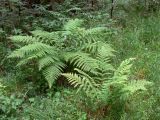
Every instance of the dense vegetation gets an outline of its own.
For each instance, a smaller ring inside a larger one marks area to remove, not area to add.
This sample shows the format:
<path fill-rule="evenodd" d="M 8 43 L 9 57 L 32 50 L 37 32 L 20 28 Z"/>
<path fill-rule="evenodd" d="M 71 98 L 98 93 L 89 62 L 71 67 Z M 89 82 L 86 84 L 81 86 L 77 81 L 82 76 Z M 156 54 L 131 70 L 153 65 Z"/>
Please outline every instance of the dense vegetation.
<path fill-rule="evenodd" d="M 159 120 L 160 118 L 160 36 L 160 4 L 159 0 L 1 0 L 0 3 L 0 120 Z"/>

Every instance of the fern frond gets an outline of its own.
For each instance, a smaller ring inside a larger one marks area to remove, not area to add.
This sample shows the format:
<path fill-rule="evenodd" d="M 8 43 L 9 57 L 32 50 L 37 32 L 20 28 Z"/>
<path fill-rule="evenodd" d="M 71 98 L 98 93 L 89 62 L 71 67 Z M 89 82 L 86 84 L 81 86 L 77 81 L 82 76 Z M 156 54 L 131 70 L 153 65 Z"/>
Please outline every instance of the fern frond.
<path fill-rule="evenodd" d="M 135 93 L 135 92 L 140 90 L 144 91 L 148 90 L 146 88 L 146 86 L 151 85 L 152 85 L 152 82 L 151 82 L 144 80 L 130 80 L 122 90 L 130 93 L 131 94 Z"/>
<path fill-rule="evenodd" d="M 38 39 L 38 42 L 41 42 L 47 44 L 53 44 L 60 40 L 61 38 L 61 36 L 59 36 L 63 33 L 61 31 L 53 32 L 49 32 L 38 30 L 34 30 L 36 31 L 32 31 L 33 36 Z"/>
<path fill-rule="evenodd" d="M 89 76 L 87 74 L 87 77 L 85 73 L 77 69 L 80 73 L 81 72 L 81 75 L 79 75 L 72 73 L 65 73 L 61 75 L 65 76 L 68 80 L 70 84 L 71 82 L 71 86 L 72 84 L 73 86 L 78 88 L 77 92 L 82 91 L 83 91 L 88 95 L 90 95 L 98 91 L 98 84 L 96 84 L 94 80 Z M 85 76 L 83 76 L 84 74 Z"/>
<path fill-rule="evenodd" d="M 53 84 L 58 78 L 61 74 L 62 73 L 65 66 L 65 64 L 61 62 L 55 62 L 57 63 L 53 64 L 46 68 L 42 71 L 44 76 L 46 79 L 48 83 L 50 88 L 51 88 Z"/>
<path fill-rule="evenodd" d="M 18 66 L 16 67 L 22 66 L 37 58 L 37 56 L 31 56 L 20 60 L 16 66 Z"/>
<path fill-rule="evenodd" d="M 61 39 L 60 35 L 63 33 L 61 31 L 55 32 L 49 32 L 38 30 L 34 30 L 36 31 L 32 31 L 32 35 L 34 36 L 23 36 L 17 35 L 19 36 L 13 36 L 9 38 L 14 42 L 18 43 L 31 44 L 37 42 L 39 42 L 47 44 L 53 44 L 60 39 Z"/>
<path fill-rule="evenodd" d="M 123 85 L 123 87 L 120 91 L 121 95 L 121 99 L 126 100 L 130 97 L 137 93 L 143 92 L 148 90 L 147 89 L 146 87 L 148 86 L 148 87 L 152 85 L 154 83 L 144 80 L 130 80 L 127 84 L 126 83 L 124 87 Z"/>
<path fill-rule="evenodd" d="M 93 54 L 97 53 L 98 47 L 98 43 L 101 41 L 96 41 L 98 42 L 94 42 L 89 44 L 90 43 L 84 44 L 81 48 L 81 50 L 87 53 Z"/>
<path fill-rule="evenodd" d="M 72 31 L 77 29 L 77 28 L 81 27 L 81 26 L 83 22 L 83 20 L 77 19 L 73 19 L 75 20 L 71 20 L 67 22 L 64 26 L 64 30 L 68 31 Z"/>
<path fill-rule="evenodd" d="M 107 44 L 100 42 L 98 46 L 98 54 L 97 58 L 98 58 L 105 61 L 105 60 L 109 61 L 108 60 L 109 57 L 113 57 L 114 55 L 115 50 L 108 44 Z"/>
<path fill-rule="evenodd" d="M 38 42 L 38 39 L 32 36 L 23 36 L 17 35 L 19 36 L 13 36 L 9 38 L 14 42 L 19 43 L 30 44 L 36 42 Z"/>
<path fill-rule="evenodd" d="M 56 62 L 54 58 L 50 56 L 45 56 L 47 57 L 44 57 L 40 59 L 39 59 L 38 63 L 39 61 L 39 70 L 43 69 L 43 68 L 52 64 Z"/>
<path fill-rule="evenodd" d="M 114 74 L 112 78 L 104 82 L 102 87 L 102 91 L 104 92 L 108 90 L 110 86 L 117 85 L 118 84 L 124 86 L 127 82 L 130 72 L 130 70 L 132 65 L 131 62 L 135 59 L 131 58 L 129 59 L 128 59 L 122 62 L 118 68 L 118 69 L 114 71 Z"/>
<path fill-rule="evenodd" d="M 80 52 L 70 53 L 70 51 L 67 55 L 66 53 L 66 61 L 70 62 L 71 65 L 72 63 L 74 67 L 79 68 L 82 70 L 87 71 L 94 71 L 94 69 L 98 68 L 97 60 L 89 56 L 89 54 Z"/>
<path fill-rule="evenodd" d="M 115 72 L 113 78 L 115 80 L 128 80 L 128 78 L 130 74 L 130 70 L 132 66 L 131 62 L 134 60 L 135 60 L 135 58 L 131 58 L 123 61 L 122 62 L 118 68 Z"/>
<path fill-rule="evenodd" d="M 96 27 L 97 28 L 93 28 L 87 29 L 82 28 L 76 29 L 78 30 L 73 33 L 76 34 L 77 34 L 81 40 L 86 41 L 83 43 L 87 43 L 90 44 L 98 41 L 105 42 L 105 37 L 107 33 L 106 28 Z"/>
<path fill-rule="evenodd" d="M 112 89 L 120 89 L 120 90 L 124 88 L 125 88 L 126 84 L 128 83 L 128 79 L 130 74 L 130 70 L 132 65 L 131 62 L 135 59 L 132 58 L 128 59 L 122 62 L 118 68 L 118 69 L 114 71 L 113 77 L 103 82 L 101 89 L 102 93 L 101 91 L 101 95 L 102 99 L 105 94 L 108 95 L 111 91 L 112 93 Z"/>
<path fill-rule="evenodd" d="M 37 57 L 39 55 L 43 56 L 47 54 L 56 54 L 56 50 L 54 49 L 55 48 L 48 45 L 41 43 L 37 42 L 39 43 L 35 43 L 27 45 L 23 47 L 12 52 L 11 55 L 7 56 L 10 58 L 25 58 L 27 56 L 31 55 L 35 55 L 40 52 L 40 54 L 37 54 Z"/>
<path fill-rule="evenodd" d="M 105 37 L 108 32 L 106 27 L 97 27 L 93 28 L 87 29 L 85 33 L 88 38 L 92 37 L 92 38 L 96 40 L 94 41 L 98 41 L 105 40 L 103 38 Z"/>

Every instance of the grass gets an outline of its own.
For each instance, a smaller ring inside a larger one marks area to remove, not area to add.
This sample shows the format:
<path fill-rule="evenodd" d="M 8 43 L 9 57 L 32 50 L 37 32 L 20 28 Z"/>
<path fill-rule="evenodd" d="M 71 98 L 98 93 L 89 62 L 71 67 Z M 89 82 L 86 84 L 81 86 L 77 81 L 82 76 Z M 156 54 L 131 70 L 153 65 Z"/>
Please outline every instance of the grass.
<path fill-rule="evenodd" d="M 155 14 L 157 15 L 151 15 L 151 16 L 147 18 L 137 17 L 130 17 L 126 23 L 126 27 L 121 29 L 118 34 L 117 36 L 110 40 L 111 43 L 117 51 L 116 62 L 118 63 L 123 60 L 127 58 L 133 57 L 136 58 L 136 59 L 133 70 L 134 75 L 135 79 L 144 79 L 154 82 L 153 86 L 150 91 L 150 94 L 147 99 L 139 101 L 141 105 L 138 106 L 146 105 L 148 107 L 143 107 L 143 111 L 142 109 L 140 114 L 141 118 L 124 118 L 126 119 L 137 120 L 142 118 L 156 120 L 160 118 L 160 66 L 160 18 L 160 14 Z M 131 113 L 133 115 L 135 111 Z M 133 104 L 136 105 L 136 103 Z M 142 108 L 137 108 L 140 109 Z"/>
<path fill-rule="evenodd" d="M 117 51 L 117 59 L 121 60 L 120 61 L 130 57 L 133 57 L 137 59 L 135 65 L 135 72 L 141 74 L 143 73 L 144 78 L 155 82 L 160 82 L 160 21 L 160 15 L 155 16 L 153 15 L 150 17 L 146 18 L 136 17 L 132 19 L 129 19 L 127 23 L 125 28 L 121 29 L 117 36 L 111 41 L 111 43 Z"/>

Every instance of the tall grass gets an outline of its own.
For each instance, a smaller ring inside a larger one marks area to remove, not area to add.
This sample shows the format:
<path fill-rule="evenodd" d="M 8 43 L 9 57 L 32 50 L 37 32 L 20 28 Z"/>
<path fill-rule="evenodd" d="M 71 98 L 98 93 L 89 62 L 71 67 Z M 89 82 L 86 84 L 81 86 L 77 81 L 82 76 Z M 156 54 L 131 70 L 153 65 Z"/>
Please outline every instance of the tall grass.
<path fill-rule="evenodd" d="M 135 99 L 133 104 L 131 104 L 132 109 L 131 115 L 130 113 L 124 114 L 123 119 L 137 120 L 141 119 L 145 119 L 156 120 L 160 119 L 160 14 L 155 14 L 145 18 L 144 18 L 136 16 L 128 18 L 125 27 L 120 30 L 118 35 L 111 40 L 111 42 L 117 51 L 118 52 L 117 57 L 115 61 L 118 62 L 125 59 L 125 58 L 134 57 L 136 58 L 136 63 L 135 63 L 133 71 L 135 79 L 146 79 L 151 81 L 154 83 L 152 88 L 150 89 L 150 93 L 143 98 L 143 99 L 139 100 L 139 98 L 132 98 Z"/>

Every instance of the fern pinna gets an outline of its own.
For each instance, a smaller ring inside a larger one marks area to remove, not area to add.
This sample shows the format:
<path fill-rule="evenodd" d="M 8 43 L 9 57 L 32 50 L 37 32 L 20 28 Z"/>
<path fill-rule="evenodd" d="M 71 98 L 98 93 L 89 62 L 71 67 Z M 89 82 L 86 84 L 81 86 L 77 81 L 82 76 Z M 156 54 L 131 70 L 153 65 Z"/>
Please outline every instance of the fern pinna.
<path fill-rule="evenodd" d="M 99 47 L 103 47 L 107 50 L 105 54 L 112 54 L 112 51 L 114 51 L 109 45 L 105 43 L 105 36 L 109 34 L 108 29 L 103 27 L 92 28 L 88 29 L 81 27 L 83 23 L 83 20 L 75 19 L 76 20 L 71 20 L 67 23 L 66 23 L 61 31 L 48 32 L 40 30 L 32 31 L 32 36 L 26 36 L 28 35 L 20 36 L 21 35 L 9 37 L 11 38 L 10 39 L 17 44 L 21 46 L 21 47 L 12 52 L 9 56 L 9 58 L 19 58 L 20 62 L 19 60 L 17 67 L 25 64 L 33 60 L 37 61 L 39 69 L 43 74 L 48 82 L 50 88 L 53 84 L 63 72 L 65 68 L 68 64 L 72 64 L 73 67 L 76 67 L 82 70 L 89 71 L 91 71 L 93 67 L 94 68 L 98 68 L 97 59 L 96 57 L 90 57 L 93 56 L 99 49 Z"/>

